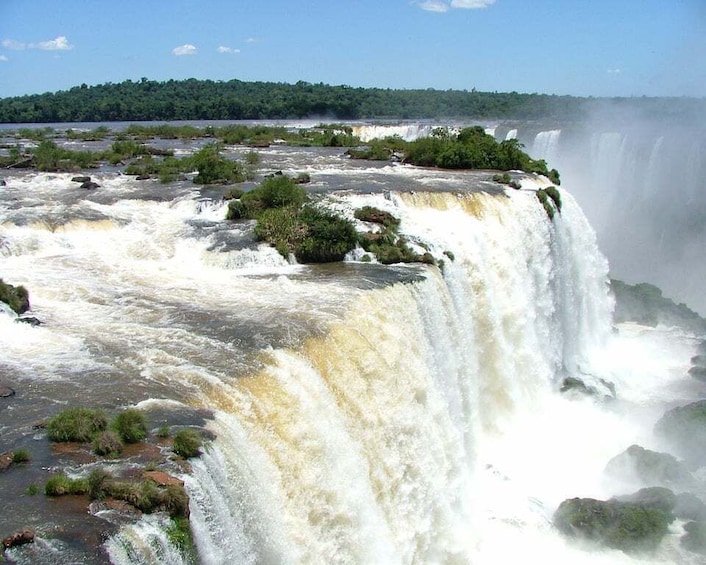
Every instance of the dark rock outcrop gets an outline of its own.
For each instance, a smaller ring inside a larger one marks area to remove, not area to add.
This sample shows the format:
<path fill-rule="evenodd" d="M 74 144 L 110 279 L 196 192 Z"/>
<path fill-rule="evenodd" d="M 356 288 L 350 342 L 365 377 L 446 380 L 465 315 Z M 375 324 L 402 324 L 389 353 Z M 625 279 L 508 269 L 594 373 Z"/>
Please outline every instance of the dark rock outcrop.
<path fill-rule="evenodd" d="M 7 549 L 13 547 L 23 545 L 34 542 L 35 534 L 30 528 L 23 528 L 22 530 L 15 533 L 3 539 L 3 547 Z"/>
<path fill-rule="evenodd" d="M 22 323 L 27 324 L 33 326 L 38 326 L 42 324 L 41 320 L 33 316 L 20 316 L 13 320 L 17 323 Z"/>
<path fill-rule="evenodd" d="M 648 450 L 636 445 L 632 445 L 626 450 L 609 461 L 606 466 L 605 473 L 615 479 L 629 483 L 637 482 L 647 486 L 659 486 L 670 487 L 681 486 L 685 488 L 693 484 L 694 479 L 686 466 L 670 454 Z"/>
<path fill-rule="evenodd" d="M 554 514 L 553 523 L 560 532 L 568 536 L 592 541 L 605 546 L 626 551 L 648 551 L 656 548 L 666 533 L 673 518 L 671 514 L 653 505 L 640 502 L 630 502 L 613 499 L 606 501 L 586 498 L 565 499 Z"/>
<path fill-rule="evenodd" d="M 9 387 L 4 385 L 0 385 L 0 398 L 5 398 L 10 397 L 15 395 L 15 390 Z"/>
<path fill-rule="evenodd" d="M 80 185 L 80 188 L 85 189 L 90 189 L 88 190 L 96 189 L 100 187 L 100 185 L 93 181 L 86 181 Z"/>
<path fill-rule="evenodd" d="M 75 176 L 71 178 L 72 182 L 84 183 L 89 182 L 92 180 L 90 176 L 78 175 L 80 176 Z"/>

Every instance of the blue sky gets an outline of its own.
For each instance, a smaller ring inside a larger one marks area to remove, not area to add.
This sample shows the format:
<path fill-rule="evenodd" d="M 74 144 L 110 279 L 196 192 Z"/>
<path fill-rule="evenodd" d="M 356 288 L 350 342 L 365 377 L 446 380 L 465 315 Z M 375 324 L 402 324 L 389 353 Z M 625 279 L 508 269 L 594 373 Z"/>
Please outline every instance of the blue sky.
<path fill-rule="evenodd" d="M 123 0 L 115 3 L 98 0 L 0 0 L 0 97 L 63 90 L 84 83 L 91 85 L 146 77 L 152 80 L 196 78 L 218 80 L 238 79 L 294 83 L 299 80 L 367 87 L 456 89 L 531 92 L 593 96 L 706 96 L 706 0 L 170 0 Z"/>

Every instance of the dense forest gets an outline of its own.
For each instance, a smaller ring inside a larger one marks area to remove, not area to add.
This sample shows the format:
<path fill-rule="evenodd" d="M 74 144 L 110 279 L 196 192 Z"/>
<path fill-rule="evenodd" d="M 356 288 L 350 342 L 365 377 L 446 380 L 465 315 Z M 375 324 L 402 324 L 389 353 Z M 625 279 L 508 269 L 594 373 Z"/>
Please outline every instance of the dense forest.
<path fill-rule="evenodd" d="M 194 79 L 160 82 L 143 79 L 136 82 L 129 80 L 117 84 L 109 83 L 93 86 L 83 84 L 65 91 L 0 99 L 0 123 L 42 123 L 167 120 L 227 120 L 286 119 L 312 117 L 343 119 L 386 118 L 411 119 L 429 118 L 524 119 L 552 118 L 559 119 L 576 119 L 601 100 L 555 95 L 424 89 L 420 90 L 397 90 L 374 88 L 359 88 L 300 82 L 295 84 L 231 80 L 226 82 Z M 633 104 L 637 102 L 653 114 L 662 114 L 675 107 L 670 99 L 612 99 L 619 104 Z M 681 100 L 680 107 L 706 106 L 703 100 Z"/>

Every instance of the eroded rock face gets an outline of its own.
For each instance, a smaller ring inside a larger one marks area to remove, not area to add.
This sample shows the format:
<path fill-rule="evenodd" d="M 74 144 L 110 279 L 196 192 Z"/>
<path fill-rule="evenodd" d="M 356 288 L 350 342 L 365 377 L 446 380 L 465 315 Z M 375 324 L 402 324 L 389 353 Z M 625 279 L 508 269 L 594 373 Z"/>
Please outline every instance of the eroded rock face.
<path fill-rule="evenodd" d="M 31 529 L 27 528 L 22 528 L 24 529 L 11 535 L 3 539 L 3 547 L 6 549 L 34 542 L 35 534 Z"/>

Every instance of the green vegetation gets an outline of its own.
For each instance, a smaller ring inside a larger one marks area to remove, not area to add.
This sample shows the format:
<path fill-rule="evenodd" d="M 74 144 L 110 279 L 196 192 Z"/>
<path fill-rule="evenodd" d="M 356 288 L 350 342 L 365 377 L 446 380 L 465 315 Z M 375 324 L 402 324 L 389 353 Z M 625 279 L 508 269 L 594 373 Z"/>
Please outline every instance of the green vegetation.
<path fill-rule="evenodd" d="M 93 450 L 96 455 L 110 457 L 117 457 L 123 451 L 123 444 L 119 435 L 112 431 L 103 431 L 98 434 L 93 441 Z"/>
<path fill-rule="evenodd" d="M 39 487 L 35 484 L 31 484 L 27 487 L 26 492 L 26 494 L 30 496 L 34 496 L 39 493 Z"/>
<path fill-rule="evenodd" d="M 59 442 L 90 442 L 100 432 L 106 430 L 108 422 L 104 414 L 101 410 L 78 407 L 66 409 L 50 419 L 47 424 L 47 431 L 50 441 Z"/>
<path fill-rule="evenodd" d="M 78 494 L 86 494 L 88 491 L 88 481 L 85 479 L 71 479 L 62 473 L 58 473 L 50 478 L 45 485 L 44 491 L 47 496 L 53 496 L 51 497 Z"/>
<path fill-rule="evenodd" d="M 124 443 L 135 443 L 143 441 L 147 436 L 147 423 L 146 418 L 143 412 L 133 408 L 129 408 L 118 413 L 113 419 L 111 423 L 111 428 L 119 437 Z"/>
<path fill-rule="evenodd" d="M 157 430 L 156 435 L 157 437 L 162 438 L 162 439 L 167 438 L 171 435 L 169 426 L 163 425 Z"/>
<path fill-rule="evenodd" d="M 196 457 L 200 454 L 200 449 L 202 445 L 202 439 L 200 434 L 195 430 L 187 428 L 180 430 L 175 434 L 173 442 L 173 450 L 176 454 L 185 459 Z"/>
<path fill-rule="evenodd" d="M 522 145 L 515 139 L 498 142 L 480 126 L 474 126 L 461 130 L 457 135 L 444 128 L 437 128 L 430 137 L 422 138 L 407 144 L 404 161 L 418 166 L 435 167 L 447 169 L 492 169 L 504 171 L 517 170 L 545 175 L 549 174 L 545 161 L 531 159 L 522 149 Z"/>
<path fill-rule="evenodd" d="M 191 162 L 194 168 L 198 170 L 198 174 L 194 179 L 195 184 L 218 184 L 237 183 L 245 181 L 248 177 L 243 165 L 239 162 L 226 159 L 220 155 L 223 148 L 220 144 L 214 143 L 205 146 L 191 158 Z"/>
<path fill-rule="evenodd" d="M 26 463 L 30 461 L 30 456 L 28 450 L 17 450 L 12 453 L 12 463 L 15 464 Z"/>
<path fill-rule="evenodd" d="M 555 187 L 550 187 L 546 189 L 539 189 L 536 191 L 536 195 L 550 220 L 553 220 L 555 213 L 561 210 L 561 201 L 559 193 Z"/>
<path fill-rule="evenodd" d="M 408 144 L 400 136 L 389 136 L 383 139 L 374 139 L 367 143 L 364 147 L 352 148 L 346 152 L 352 158 L 357 159 L 380 160 L 386 161 L 391 159 L 395 153 L 404 151 Z"/>
<path fill-rule="evenodd" d="M 151 513 L 161 511 L 167 512 L 171 517 L 180 518 L 188 516 L 188 509 L 189 499 L 182 485 L 172 485 L 161 487 L 151 480 L 147 480 L 136 482 L 116 480 L 103 469 L 94 469 L 87 478 L 71 479 L 62 473 L 54 475 L 46 482 L 44 491 L 46 495 L 54 497 L 68 495 L 87 495 L 92 499 L 112 498 L 125 501 L 145 513 Z"/>
<path fill-rule="evenodd" d="M 409 246 L 406 240 L 397 233 L 400 221 L 390 213 L 370 206 L 366 206 L 355 211 L 354 215 L 358 220 L 377 224 L 381 226 L 380 231 L 369 231 L 358 235 L 358 242 L 366 252 L 375 254 L 378 261 L 383 264 L 391 264 L 403 262 L 420 262 L 432 264 L 437 263 L 429 253 L 419 254 L 413 251 Z"/>
<path fill-rule="evenodd" d="M 263 82 L 189 80 L 160 82 L 144 79 L 91 86 L 83 84 L 65 91 L 0 99 L 0 123 L 39 123 L 109 121 L 219 120 L 301 118 L 316 115 L 330 115 L 340 119 L 379 118 L 401 118 L 405 119 L 451 117 L 533 119 L 540 118 L 580 118 L 604 100 L 536 94 L 486 92 L 458 90 L 357 88 L 344 85 L 313 84 L 301 81 L 294 84 Z M 677 108 L 674 99 L 657 99 L 611 99 L 615 105 L 639 109 L 645 116 L 693 112 L 697 114 L 703 110 L 703 100 L 681 100 Z"/>
<path fill-rule="evenodd" d="M 173 546 L 177 547 L 181 554 L 186 558 L 187 562 L 194 562 L 196 557 L 196 550 L 188 518 L 183 517 L 175 517 L 171 518 L 170 522 L 166 529 L 167 538 Z"/>
<path fill-rule="evenodd" d="M 19 315 L 25 313 L 30 308 L 29 299 L 29 294 L 26 288 L 22 286 L 14 286 L 6 283 L 0 278 L 0 301 L 6 304 L 15 312 Z"/>

